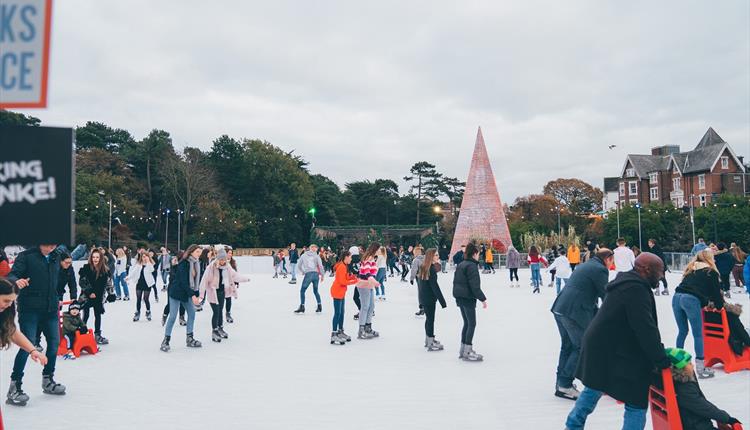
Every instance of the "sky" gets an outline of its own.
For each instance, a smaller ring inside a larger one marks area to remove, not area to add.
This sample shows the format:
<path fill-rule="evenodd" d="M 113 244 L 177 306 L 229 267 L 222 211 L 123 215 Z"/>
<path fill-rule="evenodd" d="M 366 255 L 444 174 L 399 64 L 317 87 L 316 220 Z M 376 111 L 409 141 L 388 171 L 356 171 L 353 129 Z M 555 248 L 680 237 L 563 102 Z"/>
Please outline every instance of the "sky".
<path fill-rule="evenodd" d="M 382 0 L 377 2 L 327 1 L 106 1 L 66 0 L 54 2 L 48 109 L 21 111 L 41 118 L 45 125 L 74 126 L 93 120 L 130 131 L 138 140 L 156 127 L 170 132 L 177 147 L 191 146 L 207 149 L 218 135 L 263 139 L 306 158 L 311 172 L 324 174 L 341 185 L 355 180 L 387 178 L 401 181 L 415 161 L 429 161 L 444 174 L 466 179 L 477 128 L 481 126 L 502 199 L 509 204 L 518 196 L 540 192 L 546 182 L 561 177 L 577 177 L 601 188 L 604 176 L 618 176 L 627 153 L 648 153 L 651 147 L 673 143 L 692 150 L 710 125 L 742 156 L 750 153 L 750 4 L 746 0 L 706 1 L 473 1 L 467 2 Z"/>

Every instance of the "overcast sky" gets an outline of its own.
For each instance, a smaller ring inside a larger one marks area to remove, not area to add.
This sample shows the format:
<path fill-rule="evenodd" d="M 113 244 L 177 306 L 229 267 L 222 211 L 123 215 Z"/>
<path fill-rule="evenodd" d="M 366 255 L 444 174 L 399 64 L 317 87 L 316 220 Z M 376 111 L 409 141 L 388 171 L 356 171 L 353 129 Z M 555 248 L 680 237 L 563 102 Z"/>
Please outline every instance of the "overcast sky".
<path fill-rule="evenodd" d="M 92 120 L 128 130 L 139 139 L 156 127 L 171 132 L 176 146 L 208 148 L 218 135 L 264 139 L 306 158 L 313 173 L 321 173 L 339 182 L 386 177 L 400 181 L 415 161 L 428 160 L 448 175 L 466 178 L 477 127 L 481 125 L 503 200 L 510 204 L 519 195 L 538 193 L 547 181 L 560 177 L 578 177 L 600 187 L 604 176 L 618 176 L 626 153 L 647 153 L 652 146 L 674 143 L 691 150 L 710 125 L 743 156 L 750 149 L 750 7 L 747 0 L 697 1 L 472 1 L 468 2 L 404 1 L 108 1 L 68 0 L 54 2 L 49 109 L 23 111 L 41 118 L 46 125 L 73 126 Z"/>

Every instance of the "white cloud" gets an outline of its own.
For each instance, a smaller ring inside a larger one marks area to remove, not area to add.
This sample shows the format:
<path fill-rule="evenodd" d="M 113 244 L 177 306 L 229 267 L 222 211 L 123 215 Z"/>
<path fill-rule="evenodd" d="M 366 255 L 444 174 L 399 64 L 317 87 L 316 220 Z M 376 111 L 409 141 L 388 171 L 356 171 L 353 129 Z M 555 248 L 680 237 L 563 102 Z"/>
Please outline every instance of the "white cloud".
<path fill-rule="evenodd" d="M 49 109 L 29 112 L 51 125 L 76 126 L 90 119 L 130 130 L 138 138 L 154 127 L 170 131 L 176 144 L 207 148 L 219 134 L 264 139 L 306 157 L 312 171 L 324 174 L 342 184 L 355 179 L 385 177 L 399 180 L 417 160 L 431 161 L 448 174 L 465 178 L 477 125 L 481 125 L 504 200 L 509 203 L 517 196 L 540 191 L 546 181 L 559 177 L 578 177 L 601 187 L 602 177 L 617 174 L 626 153 L 644 153 L 657 144 L 679 144 L 686 149 L 696 144 L 709 124 L 742 155 L 750 154 L 749 7 L 744 0 L 716 2 L 675 1 L 659 2 L 493 2 L 319 2 L 161 1 L 95 2 L 70 0 L 55 2 Z"/>

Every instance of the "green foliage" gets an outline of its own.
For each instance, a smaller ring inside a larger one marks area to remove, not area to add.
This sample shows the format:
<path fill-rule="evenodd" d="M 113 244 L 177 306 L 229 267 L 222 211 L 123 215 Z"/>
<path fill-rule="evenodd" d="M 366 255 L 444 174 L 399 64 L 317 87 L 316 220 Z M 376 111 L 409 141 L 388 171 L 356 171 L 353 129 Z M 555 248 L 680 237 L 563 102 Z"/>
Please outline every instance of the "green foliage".
<path fill-rule="evenodd" d="M 96 122 L 87 122 L 85 126 L 75 128 L 76 151 L 92 149 L 98 149 L 115 153 L 119 152 L 125 146 L 134 144 L 135 140 L 130 133 L 122 129 L 114 129 L 102 123 Z"/>
<path fill-rule="evenodd" d="M 4 125 L 27 126 L 38 126 L 42 123 L 40 119 L 32 116 L 28 116 L 23 114 L 0 109 L 0 126 Z"/>

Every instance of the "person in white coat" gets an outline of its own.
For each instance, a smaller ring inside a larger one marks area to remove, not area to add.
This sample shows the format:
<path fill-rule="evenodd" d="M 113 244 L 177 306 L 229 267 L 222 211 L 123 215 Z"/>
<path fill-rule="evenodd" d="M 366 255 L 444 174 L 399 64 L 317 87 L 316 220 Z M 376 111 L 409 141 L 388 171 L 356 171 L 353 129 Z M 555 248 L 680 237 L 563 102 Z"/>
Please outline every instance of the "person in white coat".
<path fill-rule="evenodd" d="M 634 267 L 635 255 L 631 249 L 626 246 L 626 240 L 623 238 L 618 238 L 617 243 L 617 247 L 614 251 L 614 256 L 615 272 L 627 272 L 633 270 Z"/>
<path fill-rule="evenodd" d="M 572 274 L 572 270 L 568 259 L 566 255 L 566 250 L 561 248 L 559 251 L 559 255 L 547 269 L 549 273 L 549 271 L 555 270 L 555 282 L 556 290 L 557 294 L 560 294 L 561 288 L 567 281 Z"/>
<path fill-rule="evenodd" d="M 151 322 L 151 314 L 149 297 L 152 287 L 156 285 L 156 281 L 154 277 L 154 263 L 146 252 L 140 252 L 137 257 L 135 264 L 131 266 L 130 270 L 127 277 L 127 281 L 136 291 L 136 311 L 132 321 L 137 322 L 140 318 L 142 300 L 145 302 L 146 310 L 146 319 Z"/>

